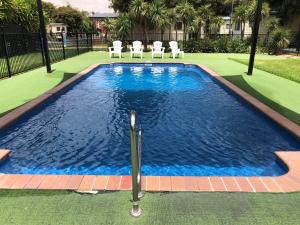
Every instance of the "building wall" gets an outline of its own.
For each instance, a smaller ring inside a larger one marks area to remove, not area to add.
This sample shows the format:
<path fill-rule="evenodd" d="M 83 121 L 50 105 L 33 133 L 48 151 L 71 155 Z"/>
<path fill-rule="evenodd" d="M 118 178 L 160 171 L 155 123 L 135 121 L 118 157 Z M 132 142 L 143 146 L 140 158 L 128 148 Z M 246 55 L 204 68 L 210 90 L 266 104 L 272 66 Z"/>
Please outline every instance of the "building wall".
<path fill-rule="evenodd" d="M 48 28 L 46 29 L 48 33 L 59 33 L 64 32 L 62 33 L 67 33 L 67 25 L 61 24 L 50 24 L 46 27 Z"/>

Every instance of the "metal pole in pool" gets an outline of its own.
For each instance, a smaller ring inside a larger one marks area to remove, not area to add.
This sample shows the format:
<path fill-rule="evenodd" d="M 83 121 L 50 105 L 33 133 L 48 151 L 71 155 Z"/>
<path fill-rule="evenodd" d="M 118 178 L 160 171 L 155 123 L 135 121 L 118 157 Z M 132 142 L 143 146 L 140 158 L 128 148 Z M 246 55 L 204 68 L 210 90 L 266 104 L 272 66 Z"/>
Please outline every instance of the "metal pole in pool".
<path fill-rule="evenodd" d="M 141 160 L 142 144 L 142 131 L 141 127 L 139 127 L 138 134 L 138 177 L 137 175 L 138 179 L 138 197 L 140 198 L 144 197 L 144 193 L 141 188 Z"/>
<path fill-rule="evenodd" d="M 134 217 L 138 217 L 142 214 L 142 210 L 139 205 L 139 198 L 138 193 L 139 195 L 138 178 L 138 161 L 136 145 L 136 129 L 135 125 L 136 119 L 136 115 L 134 111 L 131 111 L 130 116 L 130 133 L 131 151 L 132 171 L 132 188 L 133 204 L 132 208 L 130 211 L 130 215 Z"/>

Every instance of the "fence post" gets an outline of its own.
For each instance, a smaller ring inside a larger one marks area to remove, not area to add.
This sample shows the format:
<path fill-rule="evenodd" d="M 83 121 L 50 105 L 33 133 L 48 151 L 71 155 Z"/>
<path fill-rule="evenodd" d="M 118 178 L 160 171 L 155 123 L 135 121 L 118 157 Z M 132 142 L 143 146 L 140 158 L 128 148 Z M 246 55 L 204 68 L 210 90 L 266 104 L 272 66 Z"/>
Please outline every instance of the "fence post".
<path fill-rule="evenodd" d="M 299 26 L 297 37 L 297 42 L 296 46 L 297 56 L 299 55 L 300 49 L 300 23 Z"/>
<path fill-rule="evenodd" d="M 43 9 L 42 2 L 41 0 L 37 0 L 38 11 L 39 17 L 40 27 L 40 31 L 42 39 L 42 43 L 43 49 L 45 55 L 45 59 L 47 71 L 47 73 L 51 73 L 52 72 L 51 67 L 51 63 L 50 59 L 49 52 L 48 44 L 46 31 L 44 19 Z"/>
<path fill-rule="evenodd" d="M 39 36 L 40 46 L 42 57 L 42 62 L 44 67 L 45 65 L 45 58 L 43 57 L 45 57 L 44 54 L 43 48 L 42 39 L 41 33 L 38 33 Z"/>
<path fill-rule="evenodd" d="M 89 51 L 90 51 L 89 42 L 88 33 L 86 33 L 86 45 L 88 46 L 86 46 L 88 50 Z"/>
<path fill-rule="evenodd" d="M 61 33 L 62 46 L 63 52 L 63 58 L 65 61 L 66 58 L 65 51 L 64 40 L 64 36 L 62 31 Z"/>
<path fill-rule="evenodd" d="M 8 52 L 6 40 L 4 30 L 3 28 L 2 38 L 4 46 L 5 55 L 7 67 L 9 77 L 13 76 L 12 75 L 11 69 L 10 65 Z"/>
<path fill-rule="evenodd" d="M 79 56 L 79 46 L 78 33 L 76 33 L 76 38 L 77 52 Z"/>
<path fill-rule="evenodd" d="M 91 33 L 91 51 L 93 51 L 93 33 Z"/>

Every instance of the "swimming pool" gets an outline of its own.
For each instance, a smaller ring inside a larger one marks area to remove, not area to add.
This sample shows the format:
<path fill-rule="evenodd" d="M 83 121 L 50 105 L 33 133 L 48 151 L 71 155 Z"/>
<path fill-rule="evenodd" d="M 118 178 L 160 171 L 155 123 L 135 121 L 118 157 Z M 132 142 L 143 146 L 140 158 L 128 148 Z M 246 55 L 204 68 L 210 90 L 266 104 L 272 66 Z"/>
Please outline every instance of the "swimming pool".
<path fill-rule="evenodd" d="M 282 150 L 300 150 L 300 142 L 290 134 L 216 81 L 197 66 L 178 64 L 113 64 L 100 66 L 67 90 L 31 112 L 13 125 L 1 132 L 0 147 L 12 150 L 12 155 L 0 167 L 0 173 L 63 174 L 127 175 L 131 173 L 129 131 L 129 111 L 136 110 L 138 123 L 141 124 L 143 132 L 142 171 L 143 175 L 170 175 L 193 176 L 224 175 L 249 176 L 267 175 L 274 176 L 283 174 L 286 170 L 277 161 L 273 151 Z"/>

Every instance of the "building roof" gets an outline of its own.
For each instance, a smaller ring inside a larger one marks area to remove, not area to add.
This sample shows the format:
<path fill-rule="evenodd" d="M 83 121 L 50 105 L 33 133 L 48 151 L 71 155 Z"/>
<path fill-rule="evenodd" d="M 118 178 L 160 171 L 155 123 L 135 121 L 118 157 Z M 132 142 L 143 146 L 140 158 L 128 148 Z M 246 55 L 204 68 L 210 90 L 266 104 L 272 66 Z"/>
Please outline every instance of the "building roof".
<path fill-rule="evenodd" d="M 49 23 L 49 26 L 68 26 L 66 24 L 62 23 Z"/>
<path fill-rule="evenodd" d="M 94 18 L 104 18 L 108 17 L 110 18 L 114 18 L 118 17 L 118 14 L 116 13 L 103 13 L 95 12 L 97 13 L 93 13 L 89 15 L 89 17 Z"/>

